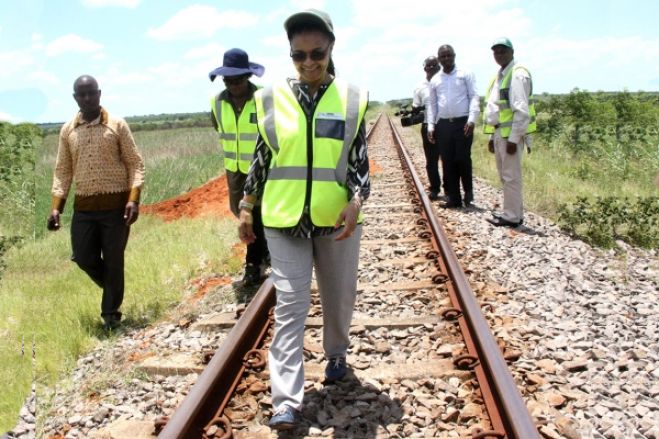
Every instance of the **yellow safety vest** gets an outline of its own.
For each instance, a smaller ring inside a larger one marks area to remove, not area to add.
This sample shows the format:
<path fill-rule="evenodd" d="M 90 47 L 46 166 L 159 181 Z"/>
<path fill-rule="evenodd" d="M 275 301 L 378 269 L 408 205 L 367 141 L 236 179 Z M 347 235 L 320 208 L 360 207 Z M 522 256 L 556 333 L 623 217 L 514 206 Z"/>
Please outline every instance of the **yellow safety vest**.
<path fill-rule="evenodd" d="M 531 75 L 527 68 L 523 67 L 522 65 L 516 64 L 509 70 L 503 78 L 499 87 L 499 100 L 496 102 L 499 108 L 499 121 L 498 126 L 500 130 L 501 137 L 508 138 L 511 132 L 513 117 L 513 112 L 510 106 L 509 100 L 510 82 L 514 71 L 521 68 Z M 536 131 L 536 117 L 535 102 L 531 89 L 531 94 L 529 97 L 529 111 L 530 121 L 525 133 L 531 133 Z M 490 81 L 485 98 L 485 103 L 489 102 L 489 97 L 492 89 L 497 79 L 497 75 Z M 484 132 L 489 134 L 494 133 L 495 129 L 494 125 L 489 125 L 485 123 L 485 111 L 483 114 Z"/>
<path fill-rule="evenodd" d="M 262 200 L 262 212 L 263 224 L 268 227 L 285 228 L 297 225 L 305 209 L 305 196 L 310 192 L 308 209 L 312 223 L 320 228 L 334 226 L 342 210 L 348 204 L 347 169 L 349 152 L 364 117 L 368 101 L 368 92 L 337 79 L 329 85 L 318 103 L 313 116 L 308 119 L 288 84 L 284 83 L 258 91 L 255 95 L 257 117 L 259 132 L 272 152 L 272 157 Z"/>
<path fill-rule="evenodd" d="M 216 95 L 211 100 L 211 109 L 217 123 L 217 129 L 220 138 L 219 141 L 224 154 L 224 165 L 225 169 L 233 172 L 239 171 L 244 174 L 247 174 L 253 157 L 256 144 L 257 134 L 256 116 L 255 103 L 253 98 L 245 102 L 243 109 L 237 121 L 232 105 L 228 100 L 220 99 L 220 95 Z"/>

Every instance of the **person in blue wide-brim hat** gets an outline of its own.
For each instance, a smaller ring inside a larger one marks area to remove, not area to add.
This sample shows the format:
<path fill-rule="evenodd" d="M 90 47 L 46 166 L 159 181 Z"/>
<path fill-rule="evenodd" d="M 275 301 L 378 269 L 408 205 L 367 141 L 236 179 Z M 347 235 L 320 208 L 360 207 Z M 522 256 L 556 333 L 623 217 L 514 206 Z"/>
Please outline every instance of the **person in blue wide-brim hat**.
<path fill-rule="evenodd" d="M 262 65 L 255 63 L 249 61 L 248 54 L 243 50 L 236 47 L 225 52 L 223 59 L 223 65 L 215 69 L 208 74 L 211 81 L 214 81 L 215 77 L 220 76 L 226 77 L 237 76 L 247 74 L 253 74 L 260 78 L 263 74 L 265 69 Z"/>
<path fill-rule="evenodd" d="M 240 202 L 243 196 L 243 190 L 249 168 L 254 156 L 257 134 L 256 114 L 254 94 L 259 87 L 251 82 L 250 78 L 254 75 L 261 77 L 265 70 L 263 66 L 249 61 L 248 54 L 242 49 L 234 48 L 224 52 L 223 65 L 210 72 L 209 77 L 212 82 L 218 76 L 222 77 L 225 89 L 211 98 L 212 123 L 219 136 L 219 141 L 224 157 L 224 165 L 229 191 L 229 202 L 231 210 L 237 218 L 240 213 Z M 269 257 L 260 214 L 260 205 L 258 201 L 251 205 L 252 218 L 256 236 L 255 241 L 247 245 L 243 280 L 234 282 L 234 287 L 242 288 L 259 286 L 265 275 L 265 271 L 269 265 Z"/>

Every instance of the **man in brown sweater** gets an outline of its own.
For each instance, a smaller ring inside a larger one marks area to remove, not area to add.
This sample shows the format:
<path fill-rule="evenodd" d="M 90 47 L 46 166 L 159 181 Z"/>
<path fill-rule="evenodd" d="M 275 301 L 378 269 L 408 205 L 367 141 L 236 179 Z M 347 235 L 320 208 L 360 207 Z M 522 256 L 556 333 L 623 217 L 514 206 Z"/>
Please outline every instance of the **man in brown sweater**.
<path fill-rule="evenodd" d="M 105 330 L 115 329 L 120 323 L 122 314 L 119 310 L 124 297 L 124 252 L 129 234 L 129 227 L 138 219 L 140 192 L 144 182 L 144 163 L 138 151 L 128 124 L 121 118 L 111 116 L 100 104 L 101 91 L 96 80 L 88 75 L 82 75 L 74 83 L 74 98 L 81 111 L 61 129 L 52 189 L 52 210 L 48 220 L 48 228 L 56 231 L 60 226 L 60 214 L 63 209 L 72 183 L 75 182 L 74 211 L 71 226 L 72 259 L 103 291 L 101 312 Z"/>

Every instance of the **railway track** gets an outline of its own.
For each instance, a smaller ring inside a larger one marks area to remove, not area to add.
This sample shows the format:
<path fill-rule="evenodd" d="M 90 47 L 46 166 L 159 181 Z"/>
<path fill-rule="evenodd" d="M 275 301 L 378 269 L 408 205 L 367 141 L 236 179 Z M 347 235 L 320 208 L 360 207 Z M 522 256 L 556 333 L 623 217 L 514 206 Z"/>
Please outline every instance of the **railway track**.
<path fill-rule="evenodd" d="M 337 383 L 323 385 L 322 320 L 318 295 L 314 294 L 305 334 L 305 395 L 302 425 L 292 433 L 293 437 L 316 437 L 321 436 L 362 438 L 409 437 L 536 438 L 538 433 L 509 372 L 500 347 L 492 335 L 455 255 L 423 189 L 421 181 L 391 121 L 382 115 L 369 132 L 369 156 L 376 165 L 372 175 L 371 196 L 364 207 L 365 223 L 361 249 L 357 300 L 351 328 L 352 344 L 348 356 L 350 371 L 346 379 Z M 171 417 L 157 422 L 160 438 L 244 438 L 277 436 L 266 427 L 272 411 L 268 386 L 267 351 L 272 329 L 272 308 L 276 302 L 272 282 L 266 280 L 234 325 L 233 316 L 218 317 L 214 327 L 223 326 L 229 333 L 218 337 L 218 351 L 200 356 L 200 360 L 210 360 L 189 393 Z"/>

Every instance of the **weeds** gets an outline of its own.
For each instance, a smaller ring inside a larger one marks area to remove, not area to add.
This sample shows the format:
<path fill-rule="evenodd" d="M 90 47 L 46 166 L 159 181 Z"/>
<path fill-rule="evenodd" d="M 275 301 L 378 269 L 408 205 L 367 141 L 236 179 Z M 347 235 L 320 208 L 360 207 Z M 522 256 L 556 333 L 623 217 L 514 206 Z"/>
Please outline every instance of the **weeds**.
<path fill-rule="evenodd" d="M 562 204 L 558 209 L 558 222 L 565 231 L 591 244 L 607 248 L 613 247 L 618 239 L 622 240 L 632 245 L 647 248 L 659 248 L 659 197 L 620 198 L 612 197 L 598 197 L 594 200 L 590 200 L 584 197 L 579 197 L 573 204 Z"/>

